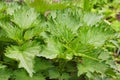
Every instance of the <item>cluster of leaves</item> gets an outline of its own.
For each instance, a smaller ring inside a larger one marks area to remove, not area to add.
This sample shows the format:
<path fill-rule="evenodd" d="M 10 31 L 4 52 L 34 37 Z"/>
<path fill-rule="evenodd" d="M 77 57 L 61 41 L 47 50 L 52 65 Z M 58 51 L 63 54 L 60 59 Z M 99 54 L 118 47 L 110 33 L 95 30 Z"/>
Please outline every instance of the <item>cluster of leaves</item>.
<path fill-rule="evenodd" d="M 37 0 L 25 0 L 25 2 L 21 3 L 19 1 L 7 2 L 1 1 L 0 4 L 0 80 L 111 80 L 109 79 L 120 80 L 119 74 L 120 76 L 119 70 L 120 72 L 120 66 L 115 60 L 117 59 L 113 55 L 115 50 L 119 50 L 119 35 L 117 31 L 110 25 L 105 22 L 103 16 L 99 14 L 91 12 L 91 7 L 85 9 L 85 5 L 81 8 L 78 3 L 74 2 L 76 0 L 70 1 L 64 0 L 60 2 L 55 3 L 51 1 Z M 50 12 L 46 15 L 43 15 L 48 11 Z M 90 5 L 92 3 L 86 2 Z M 92 6 L 96 4 L 95 2 Z M 83 0 L 86 1 L 88 0 Z"/>

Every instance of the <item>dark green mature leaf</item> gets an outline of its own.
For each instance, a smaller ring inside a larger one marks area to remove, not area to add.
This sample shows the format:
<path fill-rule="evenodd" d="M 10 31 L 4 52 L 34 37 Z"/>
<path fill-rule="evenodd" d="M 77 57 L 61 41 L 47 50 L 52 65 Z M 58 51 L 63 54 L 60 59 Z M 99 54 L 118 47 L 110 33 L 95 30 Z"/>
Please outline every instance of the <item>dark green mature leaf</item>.
<path fill-rule="evenodd" d="M 7 37 L 6 32 L 1 29 L 0 30 L 0 41 L 5 42 L 11 42 L 12 40 Z"/>
<path fill-rule="evenodd" d="M 63 73 L 60 78 L 61 79 L 66 80 L 70 80 L 70 76 L 71 77 L 68 73 Z"/>
<path fill-rule="evenodd" d="M 6 49 L 6 51 L 5 56 L 6 56 L 19 62 L 19 68 L 23 68 L 27 70 L 26 71 L 30 74 L 28 75 L 32 76 L 34 72 L 33 68 L 34 68 L 33 64 L 34 66 L 34 59 L 37 54 L 39 54 L 40 48 L 39 44 L 35 42 L 29 42 L 27 43 L 26 43 L 20 46 L 11 46 Z"/>
<path fill-rule="evenodd" d="M 45 77 L 40 73 L 33 74 L 35 75 L 33 77 L 29 77 L 25 71 L 23 70 L 17 70 L 14 72 L 15 78 L 14 76 L 15 80 L 45 80 Z"/>
<path fill-rule="evenodd" d="M 78 63 L 77 65 L 78 71 L 78 76 L 80 76 L 82 74 L 86 73 L 86 75 L 90 74 L 92 71 L 92 73 L 97 72 L 103 74 L 104 74 L 108 67 L 107 65 L 101 62 L 100 62 L 93 60 L 85 58 L 82 58 L 82 64 Z"/>
<path fill-rule="evenodd" d="M 9 79 L 11 75 L 11 71 L 5 68 L 1 69 L 0 67 L 0 80 L 9 80 Z"/>
<path fill-rule="evenodd" d="M 0 69 L 4 69 L 6 66 L 1 64 L 0 65 Z"/>
<path fill-rule="evenodd" d="M 60 75 L 59 71 L 55 69 L 52 69 L 48 71 L 49 73 L 49 78 L 52 79 L 57 79 L 61 76 Z"/>
<path fill-rule="evenodd" d="M 35 72 L 37 72 L 47 70 L 53 67 L 53 64 L 52 66 L 51 61 L 45 59 L 37 58 L 35 60 L 35 67 L 34 68 Z"/>

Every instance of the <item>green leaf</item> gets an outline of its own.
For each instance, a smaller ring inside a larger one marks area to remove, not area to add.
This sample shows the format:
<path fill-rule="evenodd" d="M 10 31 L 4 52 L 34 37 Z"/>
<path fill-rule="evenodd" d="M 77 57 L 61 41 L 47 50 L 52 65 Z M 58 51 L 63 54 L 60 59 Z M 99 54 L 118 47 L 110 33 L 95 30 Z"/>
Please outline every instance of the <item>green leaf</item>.
<path fill-rule="evenodd" d="M 6 36 L 7 37 L 14 40 L 19 43 L 22 43 L 23 42 L 22 37 L 23 31 L 21 30 L 17 27 L 16 26 L 14 27 L 9 23 L 5 22 L 1 22 L 0 25 L 5 32 Z"/>
<path fill-rule="evenodd" d="M 6 51 L 5 56 L 6 56 L 19 62 L 19 68 L 23 68 L 27 70 L 26 71 L 30 74 L 28 75 L 32 76 L 34 72 L 33 68 L 34 68 L 33 64 L 34 66 L 34 58 L 38 53 L 39 55 L 40 48 L 39 44 L 35 42 L 29 42 L 27 43 L 26 43 L 21 46 L 11 46 L 6 49 Z"/>
<path fill-rule="evenodd" d="M 108 60 L 106 60 L 106 64 L 107 64 L 112 68 L 116 70 L 118 69 L 118 68 L 114 60 L 112 59 Z"/>
<path fill-rule="evenodd" d="M 50 60 L 48 60 L 40 58 L 36 58 L 35 61 L 35 67 L 34 68 L 35 72 L 44 71 L 42 70 L 47 70 L 53 67 L 53 65 L 52 65 Z"/>
<path fill-rule="evenodd" d="M 20 27 L 18 28 L 24 29 L 22 30 L 28 29 L 34 26 L 31 25 L 36 21 L 36 20 L 38 16 L 38 14 L 33 10 L 35 9 L 31 9 L 26 7 L 21 7 L 23 8 L 18 9 L 14 12 L 12 21 Z"/>
<path fill-rule="evenodd" d="M 9 3 L 9 6 L 7 3 L 7 6 L 6 13 L 10 15 L 13 15 L 16 10 L 21 8 L 22 7 L 15 2 L 11 2 L 13 3 Z"/>
<path fill-rule="evenodd" d="M 65 80 L 70 80 L 70 76 L 71 77 L 68 73 L 62 73 L 62 74 L 60 78 L 60 79 Z"/>
<path fill-rule="evenodd" d="M 4 69 L 6 66 L 1 64 L 0 65 L 0 69 Z"/>
<path fill-rule="evenodd" d="M 7 7 L 5 3 L 1 1 L 0 2 L 0 12 L 4 11 Z"/>
<path fill-rule="evenodd" d="M 90 11 L 92 7 L 91 3 L 90 5 L 90 0 L 83 0 L 84 3 L 83 8 L 85 11 Z"/>
<path fill-rule="evenodd" d="M 88 26 L 92 26 L 96 24 L 97 22 L 101 22 L 100 21 L 102 17 L 103 16 L 93 13 L 85 13 L 83 19 L 83 20 Z"/>
<path fill-rule="evenodd" d="M 40 26 L 39 28 L 40 24 L 39 26 L 35 26 L 35 28 L 30 29 L 25 32 L 24 37 L 25 40 L 29 40 L 36 36 L 39 36 L 42 31 L 43 33 L 43 30 Z"/>
<path fill-rule="evenodd" d="M 38 11 L 42 13 L 43 15 L 45 11 L 52 10 L 59 10 L 67 8 L 69 5 L 69 3 L 50 3 L 50 1 L 44 0 L 32 0 L 34 1 L 30 0 L 25 0 L 26 3 L 30 6 L 34 8 Z"/>
<path fill-rule="evenodd" d="M 37 56 L 41 57 L 40 56 L 50 59 L 54 59 L 55 58 L 61 53 L 62 49 L 61 44 L 59 42 L 52 39 L 48 39 L 47 42 L 47 46 L 44 46 L 44 47 L 41 53 L 37 55 Z"/>
<path fill-rule="evenodd" d="M 5 68 L 1 69 L 0 70 L 0 80 L 9 80 L 9 79 L 11 75 L 11 71 Z"/>
<path fill-rule="evenodd" d="M 92 45 L 96 47 L 100 47 L 104 45 L 105 41 L 113 37 L 114 37 L 114 31 L 106 27 L 105 29 L 104 26 L 106 25 L 101 25 L 103 26 L 97 26 L 89 27 L 85 27 L 85 26 L 80 28 L 79 31 L 79 39 L 81 43 L 85 45 L 85 44 L 88 45 Z"/>
<path fill-rule="evenodd" d="M 70 4 L 70 2 L 66 2 L 68 3 L 54 3 L 50 4 L 50 10 L 62 10 L 68 8 Z"/>
<path fill-rule="evenodd" d="M 26 3 L 37 10 L 38 11 L 42 13 L 43 13 L 48 10 L 49 6 L 50 6 L 47 0 L 32 0 L 34 1 L 30 0 L 25 0 Z"/>
<path fill-rule="evenodd" d="M 12 40 L 8 38 L 8 37 L 5 31 L 1 29 L 0 30 L 0 41 L 5 42 L 11 42 Z"/>
<path fill-rule="evenodd" d="M 34 77 L 29 77 L 25 71 L 23 70 L 16 70 L 14 73 L 15 78 L 14 76 L 15 80 L 45 80 L 45 78 L 41 73 L 37 73 L 32 76 Z"/>
<path fill-rule="evenodd" d="M 58 70 L 54 69 L 52 69 L 48 71 L 49 73 L 49 78 L 52 79 L 58 79 L 60 76 L 60 72 L 59 74 Z"/>
<path fill-rule="evenodd" d="M 74 38 L 76 36 L 72 30 L 73 29 L 68 28 L 61 24 L 57 24 L 55 29 L 54 27 L 52 30 L 52 35 L 53 35 L 59 38 L 60 41 L 64 43 L 70 43 Z"/>
<path fill-rule="evenodd" d="M 0 1 L 0 17 L 1 21 L 4 17 L 5 18 L 6 14 L 5 16 L 4 12 L 7 8 L 6 4 L 2 1 Z"/>
<path fill-rule="evenodd" d="M 107 65 L 101 62 L 100 62 L 93 60 L 85 58 L 82 58 L 82 63 L 81 64 L 79 63 L 77 64 L 78 72 L 78 76 L 82 75 L 82 74 L 86 73 L 86 75 L 92 73 L 96 72 L 99 73 L 104 74 L 108 67 Z M 97 66 L 96 67 L 96 65 L 97 65 Z"/>
<path fill-rule="evenodd" d="M 66 28 L 70 29 L 73 33 L 77 33 L 76 32 L 81 25 L 81 20 L 76 18 L 79 18 L 75 16 L 78 16 L 74 14 L 76 13 L 71 10 L 73 9 L 64 9 L 66 10 L 58 11 L 51 11 L 50 15 L 47 17 L 50 18 L 50 22 L 54 21 L 52 22 L 54 23 L 50 23 L 53 25 L 49 25 L 50 27 L 51 29 L 52 27 L 52 31 L 54 28 L 58 28 L 62 29 Z M 82 15 L 82 11 L 80 10 L 79 9 L 80 13 L 80 17 Z M 52 16 L 52 20 L 51 18 Z"/>
<path fill-rule="evenodd" d="M 120 23 L 119 21 L 114 21 L 112 24 L 112 28 L 117 31 L 120 31 L 120 25 L 119 27 Z"/>

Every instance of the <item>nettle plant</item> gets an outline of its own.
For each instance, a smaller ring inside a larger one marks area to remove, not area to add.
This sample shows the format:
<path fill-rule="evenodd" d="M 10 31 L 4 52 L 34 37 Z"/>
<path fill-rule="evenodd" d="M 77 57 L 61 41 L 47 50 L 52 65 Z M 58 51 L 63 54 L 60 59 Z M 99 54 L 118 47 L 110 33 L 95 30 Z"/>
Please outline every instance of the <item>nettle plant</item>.
<path fill-rule="evenodd" d="M 42 8 L 34 1 L 38 1 L 36 0 L 32 1 L 34 2 L 28 2 L 26 1 L 29 6 L 28 7 L 25 3 L 21 4 L 16 2 L 8 3 L 1 2 L 0 5 L 0 80 L 108 80 L 112 79 L 119 80 L 119 71 L 118 64 L 114 61 L 114 57 L 112 56 L 113 52 L 104 45 L 106 45 L 112 40 L 116 37 L 116 32 L 111 28 L 112 27 L 103 21 L 102 15 L 90 12 L 87 12 L 78 7 L 76 7 L 70 3 L 69 4 L 64 2 L 62 3 L 56 3 L 53 5 L 48 5 L 52 7 L 50 9 L 49 7 L 50 13 L 46 16 L 44 16 L 45 11 L 49 9 L 43 6 L 42 4 Z M 65 6 L 59 9 L 58 5 L 63 5 Z M 52 8 L 53 6 L 57 6 L 56 8 Z"/>

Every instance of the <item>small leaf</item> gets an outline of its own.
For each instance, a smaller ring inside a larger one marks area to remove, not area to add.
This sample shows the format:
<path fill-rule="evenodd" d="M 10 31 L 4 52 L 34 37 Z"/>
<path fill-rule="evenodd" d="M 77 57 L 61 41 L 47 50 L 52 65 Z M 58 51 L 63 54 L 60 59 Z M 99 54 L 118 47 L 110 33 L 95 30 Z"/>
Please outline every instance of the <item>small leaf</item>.
<path fill-rule="evenodd" d="M 27 40 L 29 40 L 36 36 L 38 36 L 43 30 L 43 29 L 37 26 L 35 28 L 27 30 L 24 35 L 24 39 Z"/>
<path fill-rule="evenodd" d="M 48 7 L 49 9 L 49 4 L 47 0 L 25 0 L 26 3 L 30 6 L 34 8 L 38 11 L 42 13 L 43 13 L 48 10 L 49 10 Z"/>
<path fill-rule="evenodd" d="M 4 69 L 6 66 L 1 64 L 0 65 L 0 69 Z"/>
<path fill-rule="evenodd" d="M 48 71 L 49 73 L 49 78 L 52 79 L 58 79 L 60 76 L 60 72 L 59 74 L 58 70 L 54 69 L 52 69 Z"/>
<path fill-rule="evenodd" d="M 102 17 L 102 16 L 92 13 L 85 13 L 84 17 L 83 18 L 84 22 L 89 26 L 95 25 L 97 22 L 101 22 L 100 21 Z"/>
<path fill-rule="evenodd" d="M 102 51 L 98 57 L 100 59 L 104 60 L 108 60 L 110 57 L 109 52 L 105 51 L 103 53 Z"/>
<path fill-rule="evenodd" d="M 46 47 L 45 45 L 43 51 L 39 54 L 36 56 L 41 56 L 49 59 L 53 59 L 57 57 L 61 52 L 61 44 L 58 42 L 53 41 L 55 40 L 49 39 L 48 38 L 47 45 Z"/>
<path fill-rule="evenodd" d="M 35 72 L 38 72 L 44 70 L 48 70 L 48 69 L 53 67 L 53 65 L 52 65 L 50 60 L 43 59 L 39 58 L 36 58 L 35 61 L 35 68 L 34 66 Z"/>
<path fill-rule="evenodd" d="M 71 77 L 68 73 L 62 73 L 61 77 L 60 78 L 64 80 L 70 80 L 70 76 Z"/>
<path fill-rule="evenodd" d="M 120 25 L 119 27 L 120 23 L 120 22 L 116 21 L 115 20 L 112 24 L 112 28 L 116 31 L 120 31 Z"/>

